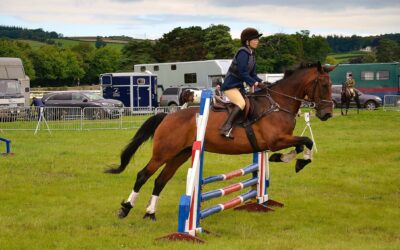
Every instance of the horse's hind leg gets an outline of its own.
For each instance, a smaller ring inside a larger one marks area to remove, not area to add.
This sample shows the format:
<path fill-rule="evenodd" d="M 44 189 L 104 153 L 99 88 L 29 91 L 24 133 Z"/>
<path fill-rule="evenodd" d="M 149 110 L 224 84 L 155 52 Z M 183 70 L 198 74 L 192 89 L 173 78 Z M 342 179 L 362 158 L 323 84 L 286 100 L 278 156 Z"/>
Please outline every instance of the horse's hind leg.
<path fill-rule="evenodd" d="M 130 211 L 133 207 L 136 199 L 138 195 L 141 188 L 146 182 L 164 163 L 163 161 L 156 160 L 155 161 L 154 156 L 149 162 L 142 170 L 138 172 L 135 184 L 134 185 L 133 189 L 126 202 L 123 201 L 121 204 L 121 207 L 118 213 L 118 217 L 122 219 L 123 218 L 127 216 Z"/>
<path fill-rule="evenodd" d="M 177 156 L 167 162 L 165 167 L 160 174 L 156 179 L 154 189 L 147 208 L 145 216 L 142 218 L 149 218 L 152 220 L 156 220 L 155 214 L 157 202 L 160 194 L 163 189 L 167 183 L 174 175 L 179 167 L 185 162 L 186 162 L 191 155 L 191 148 L 189 147 L 180 152 Z"/>

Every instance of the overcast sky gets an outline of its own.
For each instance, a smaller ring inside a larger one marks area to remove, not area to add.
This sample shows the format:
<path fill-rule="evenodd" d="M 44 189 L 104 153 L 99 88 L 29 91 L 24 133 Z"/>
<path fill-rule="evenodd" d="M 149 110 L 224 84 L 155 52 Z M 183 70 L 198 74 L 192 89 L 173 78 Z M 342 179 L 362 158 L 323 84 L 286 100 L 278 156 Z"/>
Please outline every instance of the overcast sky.
<path fill-rule="evenodd" d="M 400 33 L 400 0 L 307 0 L 303 1 L 289 0 L 150 0 L 0 0 L 0 24 L 28 28 L 42 28 L 47 31 L 55 31 L 66 36 L 100 36 L 123 35 L 140 38 L 158 39 L 176 27 L 200 26 L 204 29 L 212 24 L 223 24 L 230 27 L 232 36 L 238 38 L 241 30 L 247 27 L 254 27 L 264 34 L 285 33 L 290 34 L 302 30 L 309 30 L 313 34 L 327 35 L 331 34 L 352 35 L 377 35 L 387 33 Z"/>

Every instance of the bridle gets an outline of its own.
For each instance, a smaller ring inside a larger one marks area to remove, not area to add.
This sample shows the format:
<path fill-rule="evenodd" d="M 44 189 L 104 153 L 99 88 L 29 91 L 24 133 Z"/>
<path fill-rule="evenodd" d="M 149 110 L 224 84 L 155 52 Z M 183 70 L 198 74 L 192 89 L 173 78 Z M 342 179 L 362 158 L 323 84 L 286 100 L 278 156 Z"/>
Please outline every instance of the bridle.
<path fill-rule="evenodd" d="M 316 109 L 317 111 L 326 106 L 327 105 L 333 105 L 333 101 L 328 100 L 324 99 L 320 99 L 317 104 L 314 99 L 317 93 L 316 94 L 318 88 L 319 89 L 319 94 L 321 94 L 320 92 L 320 88 L 316 87 L 320 84 L 320 72 L 318 72 L 318 76 L 316 78 L 313 82 L 312 92 L 312 96 L 308 100 L 294 96 L 289 95 L 276 91 L 271 88 L 269 88 L 266 90 L 293 100 L 300 102 L 308 103 L 310 107 Z M 322 77 L 327 77 L 327 75 L 325 76 Z"/>

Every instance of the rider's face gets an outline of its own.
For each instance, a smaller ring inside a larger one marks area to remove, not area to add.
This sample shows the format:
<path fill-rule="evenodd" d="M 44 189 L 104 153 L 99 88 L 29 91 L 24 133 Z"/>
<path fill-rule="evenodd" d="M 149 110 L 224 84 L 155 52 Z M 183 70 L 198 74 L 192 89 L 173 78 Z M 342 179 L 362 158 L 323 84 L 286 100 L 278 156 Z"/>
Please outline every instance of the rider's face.
<path fill-rule="evenodd" d="M 253 39 L 249 41 L 249 45 L 252 49 L 256 49 L 257 48 L 259 43 L 259 39 L 258 38 L 254 38 L 256 39 Z"/>

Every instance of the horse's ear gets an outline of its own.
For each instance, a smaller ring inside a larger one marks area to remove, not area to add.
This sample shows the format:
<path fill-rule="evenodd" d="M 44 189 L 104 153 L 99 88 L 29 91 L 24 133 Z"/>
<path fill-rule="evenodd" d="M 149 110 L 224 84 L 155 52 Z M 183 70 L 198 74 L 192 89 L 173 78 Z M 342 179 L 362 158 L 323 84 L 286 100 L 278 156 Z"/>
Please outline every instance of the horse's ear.
<path fill-rule="evenodd" d="M 319 60 L 317 63 L 317 67 L 318 71 L 322 73 L 323 72 L 321 63 Z"/>
<path fill-rule="evenodd" d="M 337 65 L 325 65 L 323 66 L 324 72 L 328 73 L 332 71 L 336 68 Z"/>

